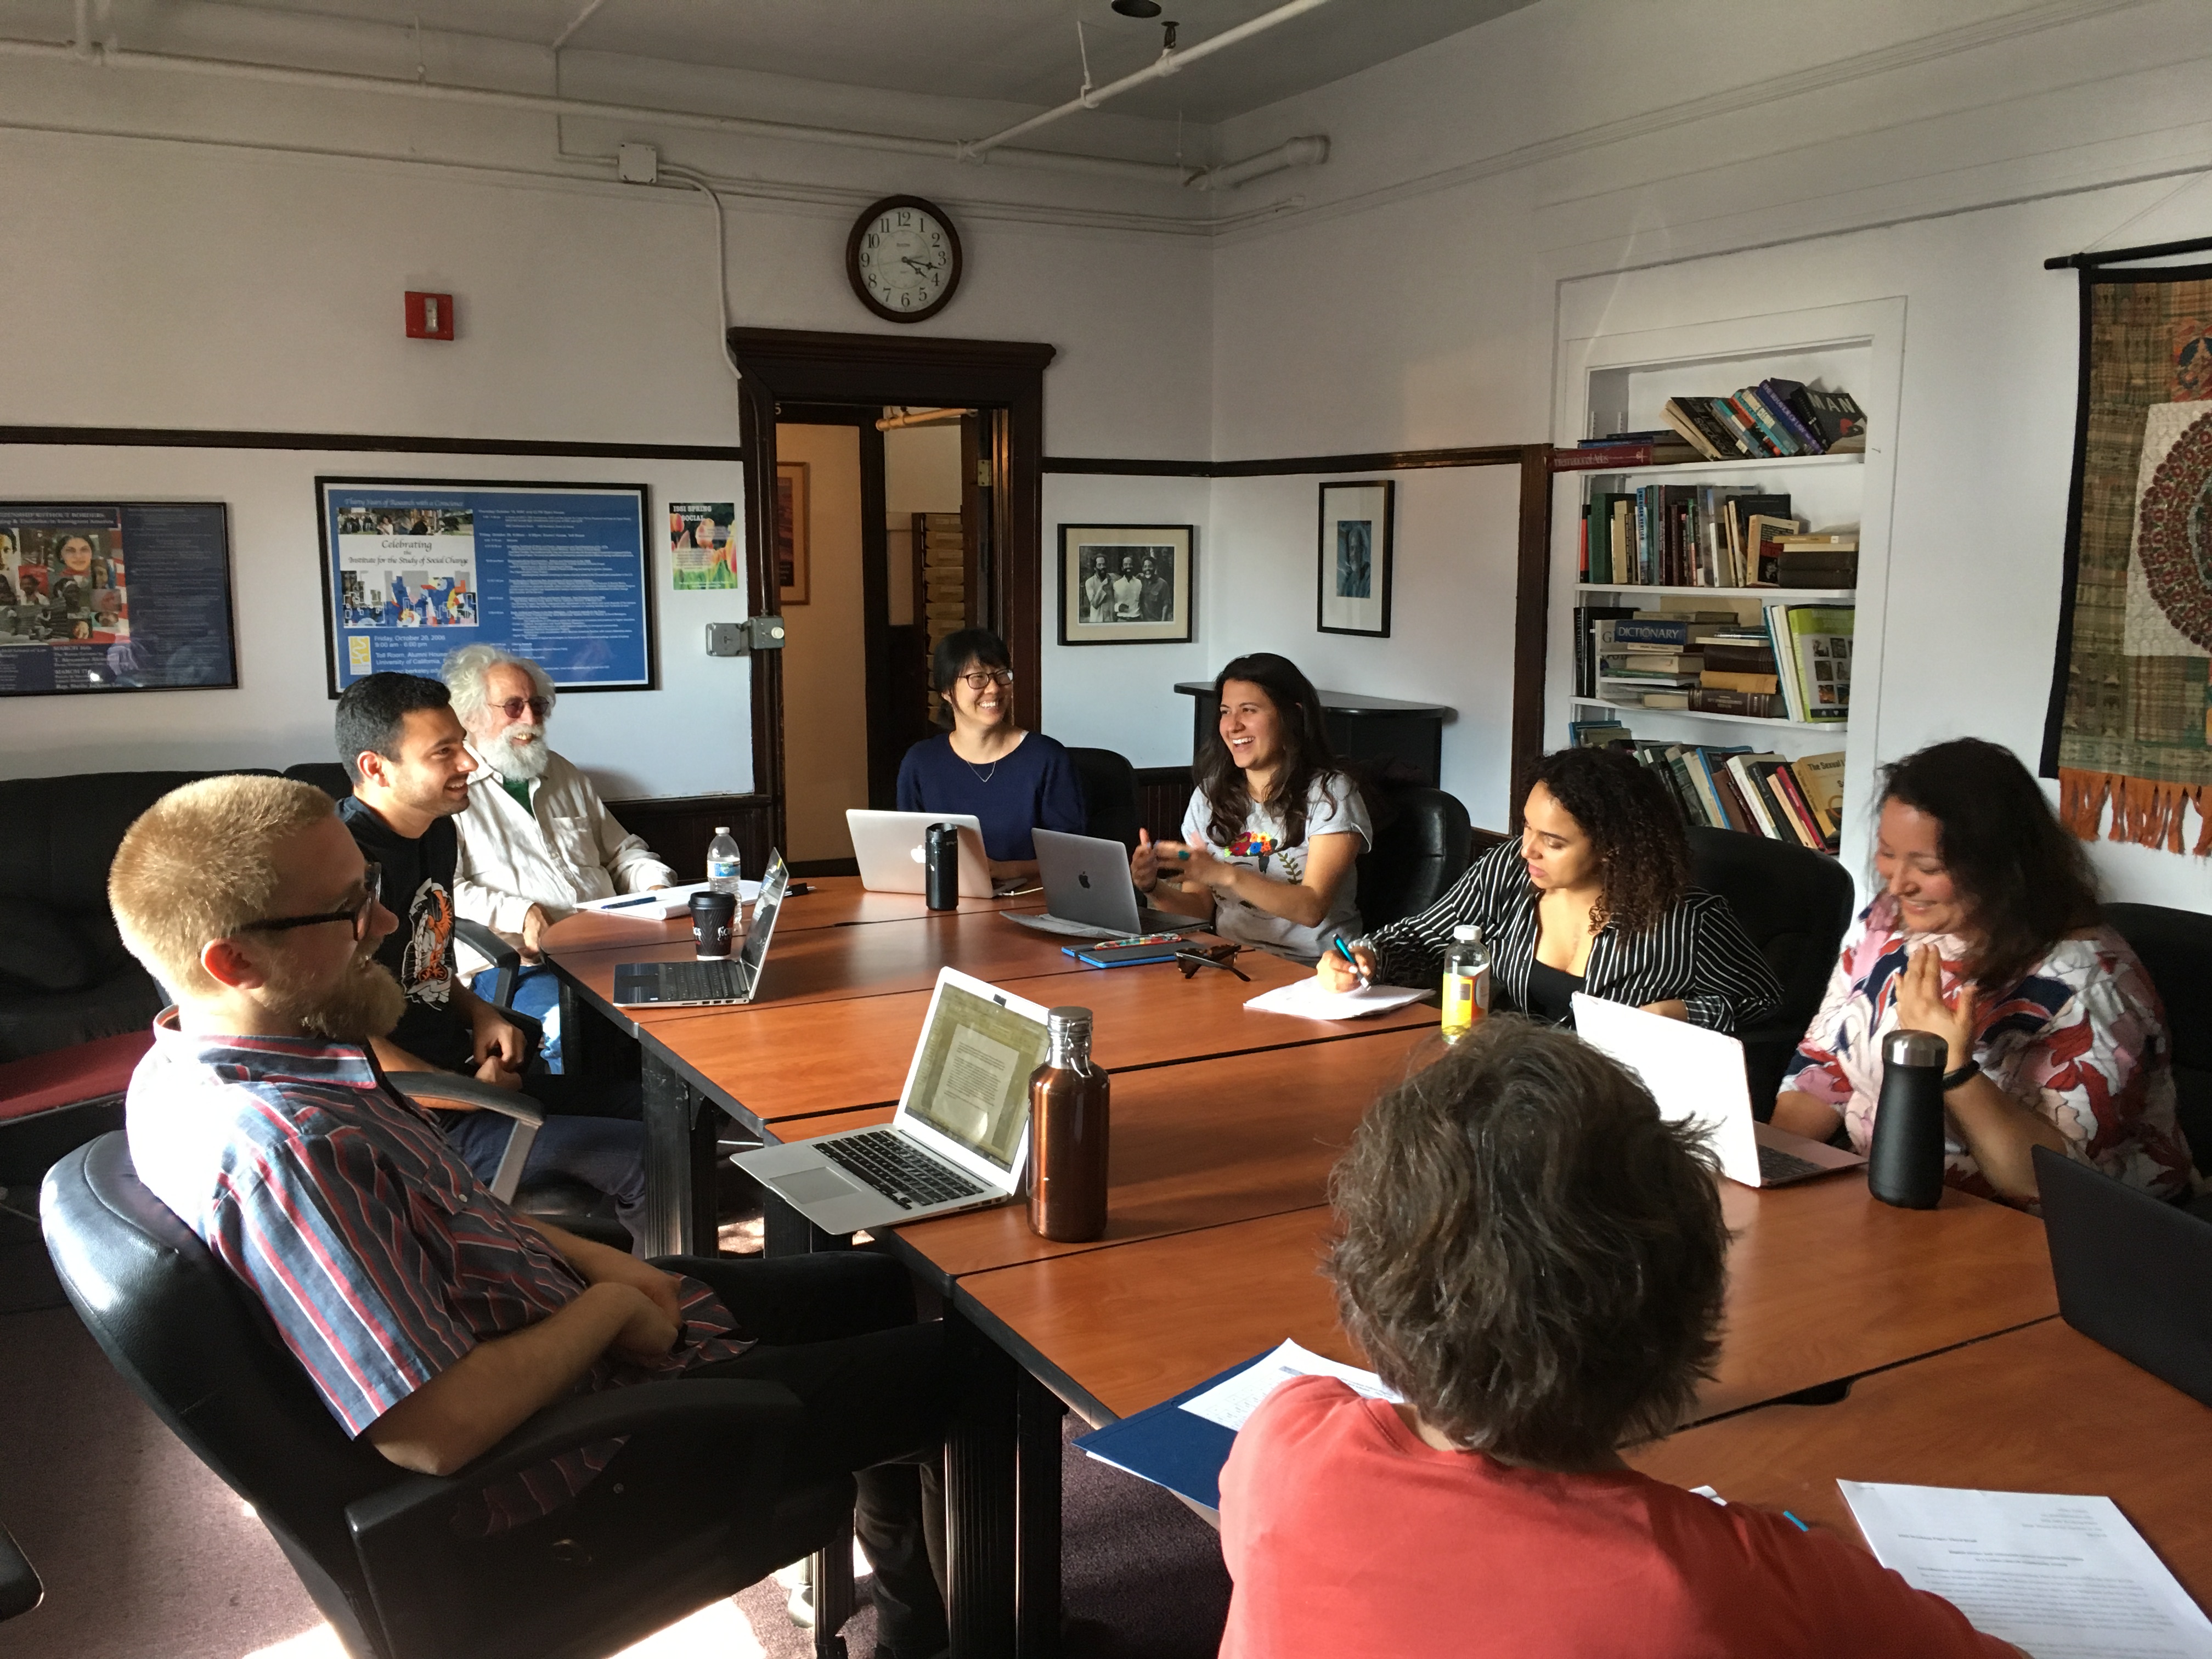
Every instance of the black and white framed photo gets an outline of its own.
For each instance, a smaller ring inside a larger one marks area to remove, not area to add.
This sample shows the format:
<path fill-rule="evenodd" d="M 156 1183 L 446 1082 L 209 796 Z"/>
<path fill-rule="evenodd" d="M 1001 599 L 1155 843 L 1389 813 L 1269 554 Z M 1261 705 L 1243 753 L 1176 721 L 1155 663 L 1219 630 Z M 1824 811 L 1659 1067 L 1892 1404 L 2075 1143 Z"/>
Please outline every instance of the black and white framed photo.
<path fill-rule="evenodd" d="M 1193 526 L 1064 525 L 1060 526 L 1060 643 L 1067 645 L 1189 642 L 1194 637 L 1195 531 Z"/>
<path fill-rule="evenodd" d="M 1384 480 L 1320 484 L 1319 537 L 1317 552 L 1317 628 L 1319 631 L 1386 637 L 1389 635 L 1395 482 Z"/>

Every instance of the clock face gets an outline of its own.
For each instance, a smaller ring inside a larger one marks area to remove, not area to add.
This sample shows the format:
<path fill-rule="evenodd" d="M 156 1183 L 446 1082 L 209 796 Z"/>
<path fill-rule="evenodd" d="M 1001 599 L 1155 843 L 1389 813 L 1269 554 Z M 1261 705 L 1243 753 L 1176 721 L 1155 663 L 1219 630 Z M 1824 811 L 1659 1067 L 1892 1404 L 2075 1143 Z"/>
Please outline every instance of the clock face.
<path fill-rule="evenodd" d="M 848 276 L 858 296 L 878 314 L 894 321 L 917 321 L 933 313 L 950 300 L 960 277 L 960 242 L 948 219 L 931 204 L 916 198 L 896 197 L 875 204 L 857 221 L 848 243 Z"/>

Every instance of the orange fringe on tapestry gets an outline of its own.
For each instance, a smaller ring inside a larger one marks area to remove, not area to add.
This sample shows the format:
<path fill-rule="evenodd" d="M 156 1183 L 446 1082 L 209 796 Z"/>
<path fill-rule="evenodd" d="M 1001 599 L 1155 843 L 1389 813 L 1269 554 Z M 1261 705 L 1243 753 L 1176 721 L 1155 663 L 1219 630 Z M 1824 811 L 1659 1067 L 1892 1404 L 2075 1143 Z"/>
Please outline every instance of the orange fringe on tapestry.
<path fill-rule="evenodd" d="M 2067 829 L 2082 841 L 2099 840 L 2107 805 L 2111 809 L 2110 838 L 2177 853 L 2183 852 L 2185 810 L 2194 805 L 2199 816 L 2199 832 L 2192 851 L 2197 855 L 2212 854 L 2212 817 L 2206 813 L 2206 786 L 2190 786 L 2127 777 L 2119 774 L 2060 769 L 2060 819 Z"/>

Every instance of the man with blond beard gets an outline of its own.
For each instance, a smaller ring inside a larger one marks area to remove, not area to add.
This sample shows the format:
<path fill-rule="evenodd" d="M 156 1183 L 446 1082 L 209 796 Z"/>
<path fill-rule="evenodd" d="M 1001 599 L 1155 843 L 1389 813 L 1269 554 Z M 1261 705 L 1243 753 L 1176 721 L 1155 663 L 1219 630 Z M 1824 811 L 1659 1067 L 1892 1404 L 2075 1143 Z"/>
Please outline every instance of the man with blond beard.
<path fill-rule="evenodd" d="M 186 785 L 160 799 L 126 834 L 110 872 L 110 902 L 125 945 L 179 1000 L 155 1020 L 155 1045 L 130 1084 L 125 1121 L 135 1172 L 258 1299 L 343 1430 L 408 1470 L 447 1474 L 477 1458 L 542 1407 L 573 1393 L 704 1376 L 769 1379 L 791 1389 L 803 1409 L 783 1453 L 788 1479 L 856 1473 L 858 1534 L 874 1566 L 881 1656 L 933 1656 L 946 1641 L 942 1600 L 923 1542 L 941 1512 L 932 1476 L 945 1408 L 942 1328 L 912 1323 L 911 1288 L 896 1262 L 857 1251 L 768 1261 L 682 1260 L 672 1273 L 519 1214 L 485 1190 L 419 1109 L 390 1087 L 370 1046 L 399 1020 L 404 995 L 374 952 L 397 921 L 380 901 L 380 879 L 319 789 L 283 779 L 228 775 Z M 565 1487 L 533 1482 L 509 1524 L 558 1509 Z"/>

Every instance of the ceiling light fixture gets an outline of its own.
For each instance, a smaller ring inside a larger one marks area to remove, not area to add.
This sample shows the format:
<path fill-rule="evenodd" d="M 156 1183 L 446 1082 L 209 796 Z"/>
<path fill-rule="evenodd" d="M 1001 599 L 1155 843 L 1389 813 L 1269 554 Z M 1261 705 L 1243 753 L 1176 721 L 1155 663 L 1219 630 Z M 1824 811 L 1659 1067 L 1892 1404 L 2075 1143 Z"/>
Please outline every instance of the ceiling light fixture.
<path fill-rule="evenodd" d="M 1112 0 L 1112 9 L 1123 15 L 1139 19 L 1151 19 L 1159 15 L 1164 9 L 1158 0 Z"/>

